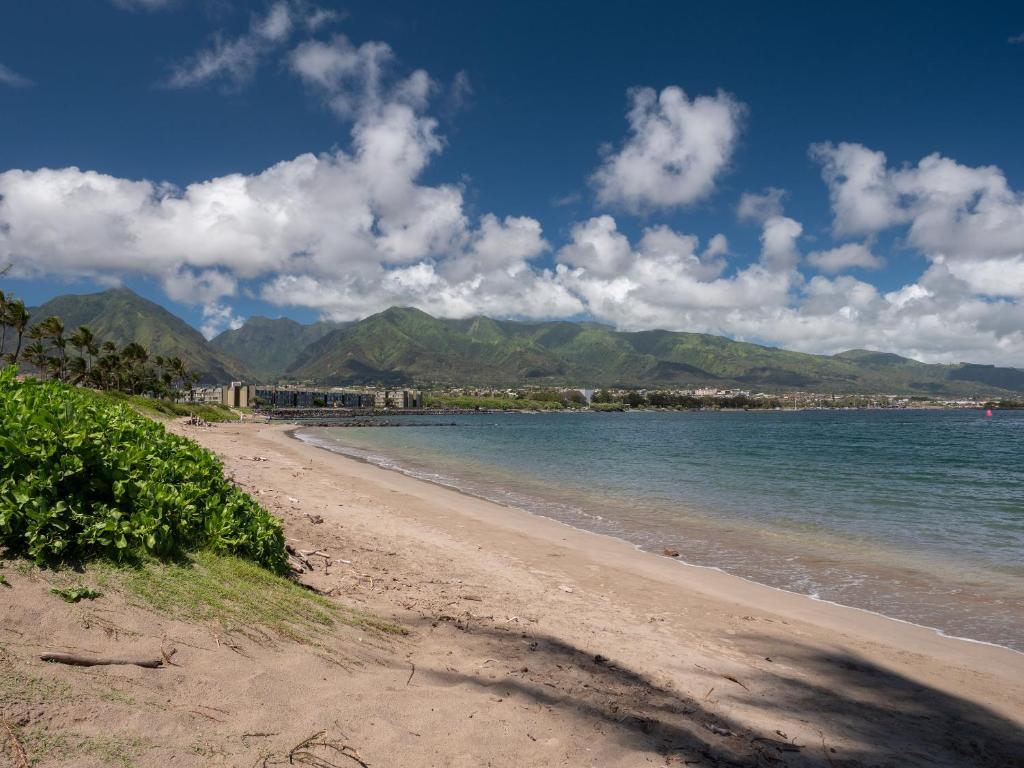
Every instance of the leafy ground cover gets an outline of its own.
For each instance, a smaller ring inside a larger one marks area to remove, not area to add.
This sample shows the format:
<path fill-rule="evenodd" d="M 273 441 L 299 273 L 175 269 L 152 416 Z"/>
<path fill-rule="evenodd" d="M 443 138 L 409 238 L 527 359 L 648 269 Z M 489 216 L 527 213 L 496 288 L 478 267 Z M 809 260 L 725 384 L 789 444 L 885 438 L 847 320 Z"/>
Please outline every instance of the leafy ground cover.
<path fill-rule="evenodd" d="M 149 557 L 174 558 L 198 549 L 242 556 L 278 573 L 287 569 L 281 522 L 224 478 L 222 465 L 213 455 L 190 440 L 168 433 L 163 426 L 101 396 L 55 382 L 17 381 L 12 367 L 0 372 L 0 546 L 12 555 L 26 555 L 40 563 L 72 563 L 100 557 L 122 562 Z"/>
<path fill-rule="evenodd" d="M 182 560 L 166 563 L 150 563 L 144 568 L 104 568 L 98 575 L 102 586 L 117 588 L 152 610 L 183 620 L 214 622 L 226 631 L 242 631 L 254 625 L 265 627 L 280 636 L 307 644 L 324 637 L 323 630 L 343 625 L 390 634 L 404 634 L 404 630 L 390 623 L 343 606 L 242 558 L 206 552 L 195 553 Z"/>
<path fill-rule="evenodd" d="M 194 415 L 210 422 L 217 422 L 237 420 L 237 416 L 231 409 L 224 405 L 208 403 L 179 403 L 138 395 L 130 395 L 116 391 L 96 392 L 96 396 L 113 402 L 128 405 L 146 416 L 175 418 Z"/>

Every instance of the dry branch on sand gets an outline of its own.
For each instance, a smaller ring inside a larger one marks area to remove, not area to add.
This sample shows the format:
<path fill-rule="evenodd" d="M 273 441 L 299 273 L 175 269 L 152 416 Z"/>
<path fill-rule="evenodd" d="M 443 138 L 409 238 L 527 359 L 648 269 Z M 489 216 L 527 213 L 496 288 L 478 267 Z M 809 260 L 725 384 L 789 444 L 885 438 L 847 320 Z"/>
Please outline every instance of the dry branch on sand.
<path fill-rule="evenodd" d="M 106 657 L 90 657 L 77 654 L 61 653 L 46 653 L 39 656 L 41 660 L 69 665 L 86 667 L 112 665 L 131 665 L 154 669 L 169 665 L 176 650 L 172 649 L 168 652 L 161 651 L 161 656 L 157 658 L 128 658 Z"/>
<path fill-rule="evenodd" d="M 369 764 L 361 757 L 356 749 L 338 740 L 326 738 L 326 731 L 320 731 L 307 738 L 292 748 L 285 754 L 272 754 L 256 762 L 256 768 L 268 768 L 279 765 L 307 765 L 316 768 L 340 768 L 341 764 L 331 761 L 341 756 L 365 768 L 369 768 Z M 315 754 L 319 751 L 327 756 Z"/>

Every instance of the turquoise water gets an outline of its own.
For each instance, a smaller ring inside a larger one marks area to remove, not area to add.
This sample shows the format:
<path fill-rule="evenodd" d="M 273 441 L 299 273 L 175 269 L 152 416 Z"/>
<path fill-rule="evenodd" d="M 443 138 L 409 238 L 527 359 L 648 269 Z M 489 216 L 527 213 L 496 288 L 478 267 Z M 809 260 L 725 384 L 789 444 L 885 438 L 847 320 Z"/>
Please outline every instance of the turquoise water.
<path fill-rule="evenodd" d="M 695 412 L 689 413 L 635 412 L 623 414 L 487 414 L 450 417 L 406 417 L 406 421 L 455 422 L 456 427 L 305 429 L 299 435 L 323 446 L 596 532 L 617 536 L 656 553 L 671 547 L 687 562 L 714 567 L 769 585 L 935 627 L 947 633 L 1024 650 L 1024 412 L 928 411 Z"/>

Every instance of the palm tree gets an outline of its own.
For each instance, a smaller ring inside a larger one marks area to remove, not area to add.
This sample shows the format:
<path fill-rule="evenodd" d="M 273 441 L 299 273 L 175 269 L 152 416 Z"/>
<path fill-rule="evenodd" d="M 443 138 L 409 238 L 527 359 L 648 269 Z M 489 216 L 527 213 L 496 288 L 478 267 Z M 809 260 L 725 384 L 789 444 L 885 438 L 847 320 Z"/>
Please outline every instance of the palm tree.
<path fill-rule="evenodd" d="M 34 337 L 30 331 L 30 337 L 33 340 L 25 347 L 24 354 L 27 361 L 41 372 L 46 369 L 49 358 L 47 354 L 47 350 L 41 339 Z M 33 330 L 38 326 L 34 326 Z"/>
<path fill-rule="evenodd" d="M 0 354 L 2 354 L 5 344 L 7 329 L 10 323 L 10 312 L 9 307 L 12 300 L 6 296 L 2 290 L 0 290 Z"/>
<path fill-rule="evenodd" d="M 148 376 L 147 364 L 149 357 L 147 350 L 136 342 L 132 342 L 121 349 L 120 354 L 125 376 L 128 380 L 131 394 L 138 394 Z"/>
<path fill-rule="evenodd" d="M 109 389 L 113 388 L 120 389 L 117 373 L 120 366 L 120 359 L 116 345 L 110 341 L 105 341 L 100 347 L 99 352 L 100 356 L 96 364 L 100 380 L 100 388 Z"/>
<path fill-rule="evenodd" d="M 21 350 L 22 341 L 31 317 L 27 311 L 22 300 L 12 300 L 8 299 L 6 306 L 6 321 L 13 329 L 17 334 L 17 343 L 14 352 L 9 355 L 8 358 L 12 364 L 17 365 L 18 360 Z"/>
<path fill-rule="evenodd" d="M 57 352 L 55 371 L 59 379 L 64 380 L 66 372 L 66 348 L 68 341 L 64 335 L 65 329 L 64 323 L 59 317 L 51 316 L 42 320 L 33 330 L 39 329 L 39 338 L 48 340 L 50 344 Z"/>
<path fill-rule="evenodd" d="M 77 330 L 72 333 L 69 340 L 72 346 L 76 347 L 79 351 L 81 357 L 85 359 L 86 365 L 86 371 L 92 367 L 92 359 L 98 352 L 98 345 L 94 333 L 86 326 L 80 326 Z"/>

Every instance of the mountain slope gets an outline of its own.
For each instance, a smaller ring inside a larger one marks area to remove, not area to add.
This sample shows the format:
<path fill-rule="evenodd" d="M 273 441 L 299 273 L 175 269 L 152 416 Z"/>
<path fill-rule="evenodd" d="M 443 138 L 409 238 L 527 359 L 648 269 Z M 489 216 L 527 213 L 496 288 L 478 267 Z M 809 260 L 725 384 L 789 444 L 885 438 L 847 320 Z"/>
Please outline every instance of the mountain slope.
<path fill-rule="evenodd" d="M 292 364 L 297 356 L 303 349 L 334 330 L 345 327 L 346 323 L 320 322 L 304 325 L 288 318 L 272 319 L 254 315 L 248 319 L 241 328 L 225 331 L 210 341 L 213 346 L 243 362 L 259 380 L 267 382 L 276 381 Z"/>
<path fill-rule="evenodd" d="M 566 322 L 524 323 L 479 317 L 460 320 L 438 319 L 413 308 L 393 308 L 329 333 L 302 350 L 286 373 L 291 379 L 330 384 L 408 384 L 549 385 L 645 387 L 659 386 L 740 388 L 758 390 L 811 390 L 823 392 L 887 392 L 896 394 L 961 395 L 1024 392 L 1024 370 L 967 364 L 932 365 L 885 353 L 855 350 L 832 356 L 805 354 L 703 334 L 664 331 L 620 332 L 600 324 Z"/>
<path fill-rule="evenodd" d="M 120 345 L 137 342 L 146 348 L 151 355 L 178 356 L 186 363 L 187 367 L 200 373 L 203 384 L 220 384 L 234 379 L 251 378 L 251 373 L 245 365 L 227 353 L 212 346 L 195 328 L 162 307 L 125 288 L 114 288 L 96 294 L 59 296 L 31 310 L 33 324 L 49 316 L 56 316 L 62 319 L 69 335 L 79 325 L 88 325 L 100 341 L 112 341 Z"/>

